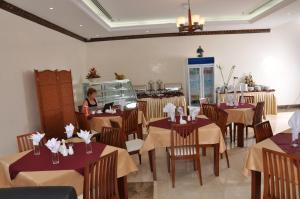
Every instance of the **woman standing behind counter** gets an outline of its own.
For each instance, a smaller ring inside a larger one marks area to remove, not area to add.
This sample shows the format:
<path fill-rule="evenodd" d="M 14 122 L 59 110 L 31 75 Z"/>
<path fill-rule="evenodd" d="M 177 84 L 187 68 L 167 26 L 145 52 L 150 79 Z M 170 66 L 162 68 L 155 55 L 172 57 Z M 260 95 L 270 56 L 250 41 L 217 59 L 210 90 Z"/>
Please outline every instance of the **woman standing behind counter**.
<path fill-rule="evenodd" d="M 94 88 L 89 88 L 87 92 L 87 97 L 84 101 L 82 107 L 82 112 L 84 112 L 85 107 L 91 108 L 93 107 L 97 107 L 98 105 L 96 100 L 97 92 Z"/>

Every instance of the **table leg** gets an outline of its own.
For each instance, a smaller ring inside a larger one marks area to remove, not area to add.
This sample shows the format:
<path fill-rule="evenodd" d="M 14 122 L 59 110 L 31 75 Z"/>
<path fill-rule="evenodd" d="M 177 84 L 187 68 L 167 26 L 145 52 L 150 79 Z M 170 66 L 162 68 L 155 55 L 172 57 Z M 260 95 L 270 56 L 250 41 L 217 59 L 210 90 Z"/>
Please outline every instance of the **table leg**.
<path fill-rule="evenodd" d="M 118 187 L 119 195 L 120 199 L 128 199 L 128 187 L 127 180 L 127 176 L 122 177 L 118 178 Z"/>
<path fill-rule="evenodd" d="M 157 180 L 156 165 L 156 160 L 155 149 L 154 149 L 150 151 L 149 150 L 148 154 L 151 166 L 150 164 L 150 168 L 153 174 L 153 180 L 155 181 Z"/>
<path fill-rule="evenodd" d="M 151 172 L 153 172 L 153 168 L 152 157 L 152 152 L 150 151 L 148 152 L 149 162 Z"/>
<path fill-rule="evenodd" d="M 261 197 L 261 173 L 257 171 L 251 171 L 251 199 L 260 199 Z"/>
<path fill-rule="evenodd" d="M 245 128 L 244 124 L 238 123 L 237 126 L 237 146 L 240 147 L 244 147 L 244 126 Z"/>
<path fill-rule="evenodd" d="M 214 172 L 215 176 L 219 176 L 219 161 L 220 163 L 219 159 L 220 161 L 219 146 L 220 148 L 219 144 L 215 144 L 214 147 Z"/>

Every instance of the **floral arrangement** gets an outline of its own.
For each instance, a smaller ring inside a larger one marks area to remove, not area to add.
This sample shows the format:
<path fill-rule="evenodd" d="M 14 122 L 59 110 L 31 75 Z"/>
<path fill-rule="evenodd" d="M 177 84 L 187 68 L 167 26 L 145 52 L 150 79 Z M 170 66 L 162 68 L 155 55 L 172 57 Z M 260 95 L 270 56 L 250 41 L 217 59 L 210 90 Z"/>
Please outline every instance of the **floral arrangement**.
<path fill-rule="evenodd" d="M 254 87 L 255 85 L 255 83 L 251 74 L 247 75 L 249 76 L 245 76 L 245 84 L 249 85 L 247 86 L 250 87 Z"/>
<path fill-rule="evenodd" d="M 88 75 L 87 74 L 86 79 L 91 79 L 98 78 L 102 77 L 98 75 L 96 70 L 94 67 L 90 69 Z"/>
<path fill-rule="evenodd" d="M 217 65 L 217 67 L 220 71 L 223 83 L 223 86 L 226 88 L 228 88 L 229 83 L 232 77 L 234 71 L 236 67 L 235 65 L 232 66 L 230 70 L 229 74 L 225 82 L 225 78 L 223 72 L 223 67 L 222 67 L 219 65 Z"/>

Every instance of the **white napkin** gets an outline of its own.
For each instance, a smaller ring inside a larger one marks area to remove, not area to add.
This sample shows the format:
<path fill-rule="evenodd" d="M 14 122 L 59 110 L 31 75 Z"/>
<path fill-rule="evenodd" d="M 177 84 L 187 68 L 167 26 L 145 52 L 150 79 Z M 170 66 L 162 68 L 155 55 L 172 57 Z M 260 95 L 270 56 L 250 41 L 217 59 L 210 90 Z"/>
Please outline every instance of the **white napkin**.
<path fill-rule="evenodd" d="M 60 144 L 61 142 L 56 139 L 58 138 L 53 138 L 49 140 L 48 140 L 46 144 L 45 144 L 48 149 L 53 153 L 57 153 L 58 152 L 60 148 Z"/>
<path fill-rule="evenodd" d="M 182 107 L 178 107 L 177 110 L 181 117 L 184 113 L 183 108 Z"/>
<path fill-rule="evenodd" d="M 189 106 L 188 109 L 189 107 L 189 111 L 193 121 L 194 119 L 195 121 L 196 116 L 199 114 L 200 110 L 200 108 L 199 107 L 195 107 Z"/>
<path fill-rule="evenodd" d="M 94 135 L 88 131 L 86 131 L 80 130 L 80 133 L 77 133 L 78 137 L 79 137 L 84 140 L 85 143 L 88 144 L 91 142 L 91 137 Z"/>
<path fill-rule="evenodd" d="M 71 124 L 65 126 L 65 133 L 67 134 L 67 138 L 71 138 L 73 135 L 73 134 L 75 127 L 74 128 L 73 124 L 69 123 Z"/>
<path fill-rule="evenodd" d="M 296 111 L 291 117 L 288 122 L 288 123 L 292 130 L 292 139 L 293 141 L 297 139 L 300 132 L 300 111 Z"/>
<path fill-rule="evenodd" d="M 102 114 L 102 111 L 101 110 L 97 110 L 96 113 L 98 114 Z"/>
<path fill-rule="evenodd" d="M 163 109 L 164 114 L 165 113 L 168 113 L 175 112 L 176 108 L 176 106 L 175 105 L 171 103 L 167 103 Z"/>
<path fill-rule="evenodd" d="M 109 108 L 111 109 L 106 109 L 105 111 L 106 113 L 115 114 L 116 112 L 116 110 Z"/>
<path fill-rule="evenodd" d="M 187 121 L 182 118 L 182 116 L 180 116 L 180 124 L 187 124 Z"/>
<path fill-rule="evenodd" d="M 62 142 L 62 144 L 59 149 L 59 152 L 64 156 L 68 156 L 68 151 L 66 146 L 65 141 L 63 138 L 61 142 Z"/>
<path fill-rule="evenodd" d="M 40 142 L 45 135 L 46 134 L 42 134 L 38 132 L 36 132 L 36 133 L 31 135 L 30 139 L 32 139 L 32 142 L 34 146 L 38 146 Z"/>

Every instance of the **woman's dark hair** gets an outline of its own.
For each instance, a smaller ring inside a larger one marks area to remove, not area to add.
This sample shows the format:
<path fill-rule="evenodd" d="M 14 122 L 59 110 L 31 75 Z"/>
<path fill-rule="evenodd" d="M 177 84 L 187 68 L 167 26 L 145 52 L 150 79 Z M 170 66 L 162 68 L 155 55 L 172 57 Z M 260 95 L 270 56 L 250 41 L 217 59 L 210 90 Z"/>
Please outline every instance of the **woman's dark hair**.
<path fill-rule="evenodd" d="M 87 96 L 91 96 L 92 94 L 98 92 L 93 88 L 89 88 L 87 92 Z"/>

